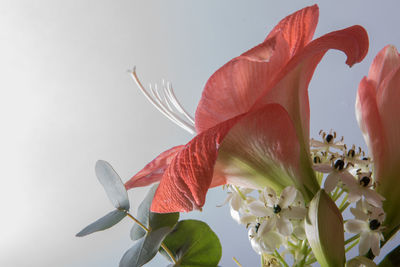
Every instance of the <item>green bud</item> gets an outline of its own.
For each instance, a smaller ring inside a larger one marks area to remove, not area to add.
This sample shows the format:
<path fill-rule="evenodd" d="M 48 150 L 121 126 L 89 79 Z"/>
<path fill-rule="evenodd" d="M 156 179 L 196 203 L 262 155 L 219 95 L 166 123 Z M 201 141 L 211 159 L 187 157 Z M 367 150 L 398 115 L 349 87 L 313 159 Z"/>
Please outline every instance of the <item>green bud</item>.
<path fill-rule="evenodd" d="M 343 220 L 342 216 L 335 203 L 322 188 L 313 198 L 310 203 L 308 214 L 305 221 L 305 227 L 306 235 L 316 259 L 322 267 L 337 267 L 344 266 L 345 262 L 344 235 Z"/>

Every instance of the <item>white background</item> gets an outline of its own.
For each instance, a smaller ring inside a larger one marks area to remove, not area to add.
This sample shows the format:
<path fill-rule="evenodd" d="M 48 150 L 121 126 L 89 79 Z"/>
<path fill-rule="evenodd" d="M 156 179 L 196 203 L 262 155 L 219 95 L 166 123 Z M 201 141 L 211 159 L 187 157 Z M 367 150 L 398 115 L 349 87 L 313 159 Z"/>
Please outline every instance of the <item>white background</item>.
<path fill-rule="evenodd" d="M 111 210 L 111 206 L 94 174 L 94 165 L 97 159 L 108 160 L 125 181 L 162 151 L 175 145 L 187 142 L 192 137 L 164 118 L 148 103 L 135 86 L 126 71 L 136 65 L 138 73 L 144 83 L 160 82 L 162 77 L 173 82 L 177 95 L 187 109 L 194 114 L 203 86 L 210 75 L 227 61 L 259 43 L 279 20 L 296 10 L 315 2 L 309 1 L 170 0 L 146 1 L 131 0 L 105 1 L 9 1 L 1 0 L 0 5 L 0 155 L 1 159 L 0 196 L 1 217 L 0 222 L 0 266 L 117 266 L 120 258 L 131 245 L 129 232 L 132 222 L 127 219 L 112 229 L 84 238 L 76 238 L 75 234 L 89 223 Z M 347 142 L 365 147 L 354 116 L 354 101 L 358 83 L 367 72 L 374 55 L 388 43 L 400 46 L 398 1 L 326 1 L 320 4 L 320 21 L 315 36 L 356 24 L 364 25 L 370 35 L 370 52 L 364 61 L 350 69 L 344 64 L 345 56 L 338 51 L 329 52 L 318 67 L 310 87 L 311 117 L 311 134 L 315 137 L 320 129 L 335 129 Z M 235 266 L 231 259 L 234 255 L 245 266 L 259 266 L 259 257 L 251 250 L 244 227 L 237 225 L 229 216 L 228 207 L 216 208 L 226 198 L 221 189 L 213 189 L 209 193 L 204 211 L 187 214 L 185 218 L 198 218 L 209 223 L 219 236 L 223 246 L 222 266 Z M 138 189 L 130 193 L 134 211 L 144 196 L 146 189 Z M 147 266 L 165 266 L 166 262 L 161 256 Z"/>

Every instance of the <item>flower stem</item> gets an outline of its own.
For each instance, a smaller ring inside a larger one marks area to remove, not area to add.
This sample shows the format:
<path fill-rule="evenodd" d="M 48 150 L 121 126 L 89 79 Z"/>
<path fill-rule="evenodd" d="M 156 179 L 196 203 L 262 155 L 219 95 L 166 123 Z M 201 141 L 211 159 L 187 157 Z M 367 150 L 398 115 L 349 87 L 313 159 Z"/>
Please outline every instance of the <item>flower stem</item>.
<path fill-rule="evenodd" d="M 234 188 L 238 193 L 243 200 L 246 200 L 246 197 L 240 190 L 237 186 L 233 185 Z"/>
<path fill-rule="evenodd" d="M 349 251 L 355 246 L 359 243 L 359 239 L 356 239 L 347 249 L 346 247 L 345 253 L 347 253 Z"/>
<path fill-rule="evenodd" d="M 240 267 L 242 267 L 242 266 L 235 257 L 232 257 L 233 261 Z"/>
<path fill-rule="evenodd" d="M 360 235 L 358 234 L 356 235 L 354 235 L 354 236 L 350 238 L 345 241 L 345 245 L 346 245 L 356 239 L 359 238 Z"/>
<path fill-rule="evenodd" d="M 146 233 L 150 232 L 150 230 L 138 220 L 132 215 L 127 211 L 125 211 L 128 217 L 129 217 L 136 223 L 144 230 L 146 231 Z M 167 247 L 164 243 L 161 243 L 161 246 L 171 259 L 176 266 L 177 262 L 173 254 Z"/>
<path fill-rule="evenodd" d="M 275 255 L 279 260 L 285 267 L 289 267 L 289 266 L 279 253 L 276 249 L 274 255 L 275 253 Z"/>
<path fill-rule="evenodd" d="M 341 204 L 339 208 L 339 209 L 342 214 L 350 204 L 349 202 L 344 202 L 346 203 L 342 206 Z"/>

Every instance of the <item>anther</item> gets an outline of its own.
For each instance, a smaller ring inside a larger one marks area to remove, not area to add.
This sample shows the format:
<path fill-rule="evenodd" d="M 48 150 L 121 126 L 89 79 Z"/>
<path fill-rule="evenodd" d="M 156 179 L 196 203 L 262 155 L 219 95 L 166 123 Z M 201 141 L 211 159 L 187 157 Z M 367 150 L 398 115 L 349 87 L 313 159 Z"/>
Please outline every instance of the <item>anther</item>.
<path fill-rule="evenodd" d="M 340 159 L 339 159 L 334 163 L 334 167 L 335 169 L 341 171 L 339 170 L 343 170 L 344 166 L 344 161 Z"/>
<path fill-rule="evenodd" d="M 374 219 L 375 220 L 371 220 L 369 224 L 369 226 L 371 230 L 375 230 L 379 228 L 381 224 L 380 223 L 378 220 Z"/>
<path fill-rule="evenodd" d="M 257 234 L 260 226 L 260 223 L 257 223 L 255 226 L 255 231 Z"/>
<path fill-rule="evenodd" d="M 325 139 L 327 143 L 330 143 L 333 139 L 334 138 L 332 134 L 328 134 Z"/>
<path fill-rule="evenodd" d="M 278 205 L 274 205 L 273 210 L 274 213 L 276 214 L 280 212 L 281 211 L 281 207 Z"/>
<path fill-rule="evenodd" d="M 371 180 L 370 177 L 366 176 L 365 176 L 359 181 L 360 185 L 361 185 L 365 187 L 367 187 L 369 184 Z"/>
<path fill-rule="evenodd" d="M 348 157 L 354 158 L 355 157 L 355 153 L 354 149 L 350 149 L 347 154 Z"/>
<path fill-rule="evenodd" d="M 314 164 L 320 164 L 322 162 L 320 157 L 319 156 L 315 156 L 313 159 Z"/>

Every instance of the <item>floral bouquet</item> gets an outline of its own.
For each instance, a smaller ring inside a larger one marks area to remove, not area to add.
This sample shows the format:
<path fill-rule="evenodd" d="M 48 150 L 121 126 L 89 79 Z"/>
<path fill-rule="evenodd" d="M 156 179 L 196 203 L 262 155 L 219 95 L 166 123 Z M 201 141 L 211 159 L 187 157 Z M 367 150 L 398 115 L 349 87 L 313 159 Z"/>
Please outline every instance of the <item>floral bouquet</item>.
<path fill-rule="evenodd" d="M 355 146 L 346 145 L 333 131 L 320 132 L 320 140 L 310 139 L 309 129 L 310 117 L 308 94 L 308 86 L 317 65 L 329 49 L 338 49 L 347 55 L 346 64 L 350 66 L 364 59 L 368 49 L 368 35 L 360 25 L 328 33 L 312 41 L 318 18 L 318 7 L 314 5 L 298 11 L 279 22 L 262 43 L 228 62 L 213 74 L 206 84 L 194 118 L 189 115 L 176 98 L 171 85 L 167 83 L 146 90 L 133 69 L 132 76 L 148 100 L 169 119 L 195 136 L 188 144 L 174 147 L 162 153 L 124 184 L 110 165 L 104 161 L 98 161 L 95 168 L 96 174 L 112 203 L 116 209 L 83 229 L 77 236 L 84 236 L 113 226 L 127 216 L 135 222 L 130 234 L 134 245 L 125 252 L 120 262 L 120 267 L 141 266 L 147 263 L 159 252 L 171 262 L 171 266 L 217 266 L 221 257 L 221 246 L 218 238 L 206 223 L 195 220 L 179 220 L 179 213 L 202 209 L 209 187 L 223 186 L 227 192 L 226 204 L 229 203 L 233 219 L 248 229 L 249 244 L 261 257 L 262 266 L 365 266 L 377 266 L 372 259 L 380 254 L 380 249 L 400 228 L 400 187 L 396 186 L 400 178 L 400 104 L 400 56 L 395 47 L 387 46 L 380 51 L 372 63 L 368 76 L 361 79 L 355 103 L 357 119 L 368 148 L 368 153 Z M 126 190 L 154 184 L 140 206 L 135 217 L 129 212 L 130 204 Z M 380 261 L 379 266 L 400 266 L 400 245 Z M 358 245 L 359 256 L 352 258 L 346 257 L 346 252 Z M 234 258 L 236 265 L 241 266 L 238 260 Z"/>

